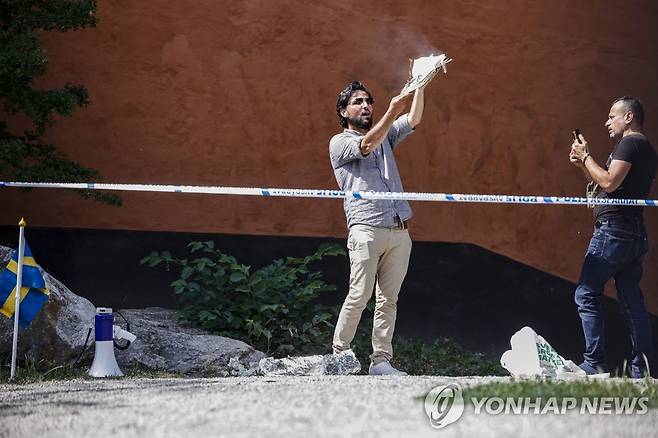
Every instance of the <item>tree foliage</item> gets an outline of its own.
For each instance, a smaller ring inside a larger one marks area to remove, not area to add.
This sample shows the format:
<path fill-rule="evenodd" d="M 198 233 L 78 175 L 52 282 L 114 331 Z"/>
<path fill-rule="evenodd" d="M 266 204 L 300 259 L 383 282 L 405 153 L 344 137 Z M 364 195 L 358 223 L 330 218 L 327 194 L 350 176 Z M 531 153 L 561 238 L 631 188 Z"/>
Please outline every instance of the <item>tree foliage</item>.
<path fill-rule="evenodd" d="M 48 65 L 48 58 L 41 42 L 41 36 L 43 31 L 58 31 L 65 32 L 88 27 L 95 27 L 97 23 L 95 0 L 0 0 L 0 103 L 3 112 L 0 121 L 0 177 L 10 180 L 31 181 L 87 182 L 98 178 L 100 174 L 96 170 L 84 167 L 69 159 L 51 144 L 44 142 L 43 137 L 48 127 L 52 126 L 56 115 L 68 117 L 78 108 L 89 104 L 88 92 L 83 86 L 67 83 L 62 88 L 37 89 L 33 80 L 46 74 Z M 121 200 L 117 195 L 81 190 L 79 194 L 113 205 L 121 205 Z"/>

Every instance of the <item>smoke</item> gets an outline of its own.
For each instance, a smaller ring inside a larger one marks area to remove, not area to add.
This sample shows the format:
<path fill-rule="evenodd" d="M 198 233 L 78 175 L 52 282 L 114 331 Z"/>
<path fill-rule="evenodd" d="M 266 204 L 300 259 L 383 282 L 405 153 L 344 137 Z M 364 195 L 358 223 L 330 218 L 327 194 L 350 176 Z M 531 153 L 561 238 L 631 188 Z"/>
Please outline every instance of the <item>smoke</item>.
<path fill-rule="evenodd" d="M 399 92 L 407 81 L 409 72 L 409 60 L 430 55 L 439 55 L 445 52 L 424 34 L 405 24 L 399 24 L 392 29 L 388 27 L 386 32 L 375 36 L 373 42 L 377 48 L 377 53 L 383 53 L 382 59 L 378 59 L 378 64 L 381 68 L 380 73 L 380 79 L 385 87 L 393 92 Z"/>

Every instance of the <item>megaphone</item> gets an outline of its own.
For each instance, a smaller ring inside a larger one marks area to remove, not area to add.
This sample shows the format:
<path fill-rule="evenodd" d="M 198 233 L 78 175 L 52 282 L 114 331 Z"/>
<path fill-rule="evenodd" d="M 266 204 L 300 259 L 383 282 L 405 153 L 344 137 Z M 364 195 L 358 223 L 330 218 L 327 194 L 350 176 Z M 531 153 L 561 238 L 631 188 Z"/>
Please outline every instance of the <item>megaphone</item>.
<path fill-rule="evenodd" d="M 116 376 L 120 377 L 124 375 L 118 365 L 114 355 L 114 339 L 124 339 L 133 342 L 136 338 L 136 336 L 114 324 L 112 308 L 96 307 L 95 324 L 95 353 L 93 362 L 88 374 L 94 377 L 101 377 Z"/>

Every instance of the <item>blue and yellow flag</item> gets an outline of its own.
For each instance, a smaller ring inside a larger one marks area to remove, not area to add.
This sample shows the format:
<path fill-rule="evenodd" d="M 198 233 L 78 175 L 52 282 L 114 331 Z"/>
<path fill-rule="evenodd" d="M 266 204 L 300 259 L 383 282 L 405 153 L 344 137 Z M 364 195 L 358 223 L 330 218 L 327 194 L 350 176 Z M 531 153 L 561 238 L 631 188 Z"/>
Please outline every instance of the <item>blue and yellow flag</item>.
<path fill-rule="evenodd" d="M 33 257 L 27 241 L 25 243 L 22 276 L 22 285 L 20 293 L 21 301 L 19 311 L 19 324 L 24 328 L 28 327 L 31 322 L 48 298 L 49 292 L 39 268 Z M 15 295 L 17 279 L 18 259 L 18 250 L 15 250 L 6 268 L 0 274 L 0 313 L 10 318 L 14 317 L 15 309 Z"/>

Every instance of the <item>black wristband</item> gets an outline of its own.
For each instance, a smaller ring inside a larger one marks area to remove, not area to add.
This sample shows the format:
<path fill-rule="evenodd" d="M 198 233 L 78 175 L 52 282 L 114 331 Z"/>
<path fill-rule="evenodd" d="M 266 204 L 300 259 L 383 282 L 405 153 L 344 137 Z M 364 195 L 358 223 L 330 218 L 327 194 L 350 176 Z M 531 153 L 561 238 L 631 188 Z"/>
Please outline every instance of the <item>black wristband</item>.
<path fill-rule="evenodd" d="M 588 153 L 582 160 L 582 164 L 585 165 L 587 158 L 591 157 L 591 154 Z"/>

